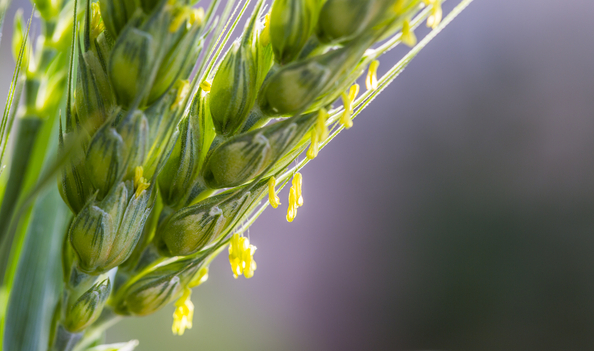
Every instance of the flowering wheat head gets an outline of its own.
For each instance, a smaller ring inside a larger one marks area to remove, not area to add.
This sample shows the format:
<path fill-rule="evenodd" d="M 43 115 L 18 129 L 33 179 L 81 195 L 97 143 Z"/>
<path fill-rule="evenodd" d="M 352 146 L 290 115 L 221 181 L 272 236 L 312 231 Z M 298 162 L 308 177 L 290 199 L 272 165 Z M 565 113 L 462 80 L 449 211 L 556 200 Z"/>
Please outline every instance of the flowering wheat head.
<path fill-rule="evenodd" d="M 41 74 L 28 74 L 27 80 L 45 79 L 52 88 L 65 90 L 65 108 L 59 123 L 59 154 L 69 155 L 60 164 L 57 184 L 62 199 L 73 214 L 62 246 L 63 292 L 55 311 L 49 338 L 50 350 L 84 350 L 93 344 L 99 332 L 121 316 L 146 316 L 173 302 L 173 333 L 181 335 L 192 326 L 194 307 L 190 299 L 191 289 L 207 281 L 209 264 L 220 253 L 227 250 L 233 277 L 252 278 L 256 270 L 254 242 L 242 235 L 269 203 L 274 209 L 286 204 L 286 220 L 292 223 L 304 202 L 300 169 L 343 129 L 353 128 L 353 119 L 406 65 L 422 46 L 418 45 L 414 30 L 422 21 L 435 30 L 442 20 L 441 0 L 337 0 L 211 1 L 205 10 L 189 0 L 67 0 L 59 3 L 35 0 L 45 23 L 64 23 L 54 40 L 41 48 L 68 51 L 68 39 L 72 39 L 69 56 L 61 55 L 56 63 L 47 62 L 24 43 L 25 29 L 21 19 L 14 39 L 15 57 L 23 56 L 30 73 L 43 66 Z M 379 57 L 400 42 L 414 48 L 404 59 L 378 79 Z M 59 97 L 45 93 L 27 93 L 27 108 L 57 113 Z M 245 26 L 241 36 L 227 46 L 233 30 L 244 17 Z M 281 201 L 277 192 L 290 182 L 288 201 Z M 112 349 L 131 350 L 136 343 L 115 345 Z M 26 47 L 25 54 L 18 54 L 20 47 Z"/>

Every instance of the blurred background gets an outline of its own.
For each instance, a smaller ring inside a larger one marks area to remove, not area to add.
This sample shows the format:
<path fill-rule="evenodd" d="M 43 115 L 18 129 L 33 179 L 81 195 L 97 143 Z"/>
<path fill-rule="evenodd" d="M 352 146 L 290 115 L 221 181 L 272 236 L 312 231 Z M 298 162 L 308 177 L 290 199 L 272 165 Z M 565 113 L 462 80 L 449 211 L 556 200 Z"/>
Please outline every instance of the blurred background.
<path fill-rule="evenodd" d="M 233 278 L 225 252 L 211 266 L 209 282 L 194 290 L 192 299 L 196 307 L 193 328 L 181 337 L 171 335 L 172 305 L 151 317 L 126 320 L 109 330 L 108 341 L 140 340 L 139 350 L 532 350 L 594 350 L 594 25 L 594 0 L 476 0 L 411 63 L 401 76 L 355 120 L 354 127 L 340 135 L 303 170 L 305 204 L 292 224 L 285 222 L 287 192 L 282 192 L 280 210 L 268 209 L 250 230 L 251 242 L 259 248 L 254 258 L 259 266 L 253 279 Z M 7 42 L 2 43 L 2 82 L 9 81 L 13 65 Z M 384 72 L 404 54 L 402 47 L 381 59 Z M 8 14 L 5 35 L 11 28 L 14 9 Z M 450 0 L 443 7 L 449 11 L 457 1 Z"/>

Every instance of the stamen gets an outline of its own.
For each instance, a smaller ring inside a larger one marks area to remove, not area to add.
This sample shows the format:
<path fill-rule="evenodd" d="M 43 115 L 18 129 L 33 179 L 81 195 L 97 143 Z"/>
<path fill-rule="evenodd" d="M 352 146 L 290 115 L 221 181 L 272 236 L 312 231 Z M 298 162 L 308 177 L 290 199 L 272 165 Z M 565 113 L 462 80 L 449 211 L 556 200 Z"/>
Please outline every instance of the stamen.
<path fill-rule="evenodd" d="M 175 101 L 172 104 L 170 110 L 174 110 L 180 106 L 183 102 L 190 91 L 190 85 L 188 80 L 181 80 L 177 82 L 177 93 Z"/>
<path fill-rule="evenodd" d="M 186 287 L 183 294 L 177 301 L 175 304 L 175 309 L 173 315 L 173 320 L 172 331 L 174 335 L 183 335 L 186 329 L 191 329 L 192 325 L 194 306 L 190 299 L 191 292 L 190 288 Z"/>
<path fill-rule="evenodd" d="M 319 136 L 318 133 L 317 128 L 314 127 L 311 131 L 311 144 L 306 154 L 307 158 L 311 160 L 318 156 L 319 150 L 318 144 L 319 140 Z"/>
<path fill-rule="evenodd" d="M 296 218 L 298 206 L 299 207 L 303 206 L 302 187 L 302 176 L 300 173 L 296 173 L 293 178 L 292 183 L 292 187 L 290 188 L 289 199 L 289 206 L 287 214 L 287 221 L 291 222 Z"/>
<path fill-rule="evenodd" d="M 367 90 L 371 90 L 373 91 L 377 90 L 378 84 L 377 76 L 377 72 L 379 65 L 379 60 L 375 60 L 370 63 L 368 73 L 366 80 L 366 86 Z"/>
<path fill-rule="evenodd" d="M 349 94 L 343 93 L 342 96 L 344 107 L 344 111 L 339 122 L 347 129 L 351 128 L 353 124 L 351 117 L 353 108 L 352 107 L 352 103 L 356 98 L 359 91 L 359 84 L 355 84 L 349 89 Z"/>
<path fill-rule="evenodd" d="M 415 35 L 414 31 L 411 30 L 410 24 L 408 20 L 405 20 L 403 24 L 401 41 L 406 45 L 410 47 L 412 47 L 417 44 L 417 39 Z"/>
<path fill-rule="evenodd" d="M 297 214 L 297 209 L 295 189 L 291 187 L 289 195 L 289 205 L 286 217 L 288 222 L 292 222 L 295 218 Z"/>
<path fill-rule="evenodd" d="M 201 7 L 196 9 L 192 7 L 189 18 L 189 22 L 190 26 L 196 25 L 198 26 L 202 25 L 204 18 L 205 14 L 204 9 Z"/>
<path fill-rule="evenodd" d="M 317 132 L 321 141 L 325 140 L 328 137 L 329 133 L 328 128 L 326 124 L 327 118 L 328 120 L 329 115 L 326 109 L 324 108 L 323 108 L 318 111 L 318 116 L 316 126 Z"/>
<path fill-rule="evenodd" d="M 270 42 L 270 14 L 266 14 L 265 16 L 265 20 L 264 27 L 261 32 L 260 35 L 260 42 L 263 47 L 266 47 Z"/>
<path fill-rule="evenodd" d="M 270 204 L 273 208 L 277 208 L 281 203 L 280 204 L 280 199 L 277 195 L 275 189 L 276 181 L 275 177 L 271 177 L 268 182 L 269 192 L 269 200 Z"/>
<path fill-rule="evenodd" d="M 135 168 L 135 174 L 134 185 L 136 189 L 135 193 L 135 197 L 137 198 L 141 195 L 143 191 L 149 188 L 150 184 L 143 176 L 143 166 L 139 166 Z"/>
<path fill-rule="evenodd" d="M 100 11 L 100 7 L 98 3 L 92 3 L 91 8 L 92 13 L 91 16 L 91 25 L 90 23 L 91 30 L 91 34 L 92 38 L 97 38 L 99 35 L 105 28 L 104 24 L 102 20 Z"/>
<path fill-rule="evenodd" d="M 424 0 L 425 4 L 433 6 L 432 7 L 429 17 L 427 19 L 427 27 L 434 29 L 438 26 L 442 19 L 443 13 L 441 5 L 441 0 Z"/>
<path fill-rule="evenodd" d="M 200 269 L 196 274 L 192 281 L 190 282 L 189 287 L 195 287 L 207 281 L 208 277 L 209 268 L 205 266 L 205 267 L 200 268 Z"/>
<path fill-rule="evenodd" d="M 231 238 L 229 246 L 229 258 L 234 279 L 243 274 L 248 279 L 252 277 L 257 267 L 256 263 L 253 258 L 253 256 L 257 248 L 249 243 L 249 239 L 236 233 Z"/>
<path fill-rule="evenodd" d="M 201 84 L 200 82 L 200 88 L 205 92 L 210 92 L 212 86 L 210 82 L 208 80 L 204 80 Z"/>

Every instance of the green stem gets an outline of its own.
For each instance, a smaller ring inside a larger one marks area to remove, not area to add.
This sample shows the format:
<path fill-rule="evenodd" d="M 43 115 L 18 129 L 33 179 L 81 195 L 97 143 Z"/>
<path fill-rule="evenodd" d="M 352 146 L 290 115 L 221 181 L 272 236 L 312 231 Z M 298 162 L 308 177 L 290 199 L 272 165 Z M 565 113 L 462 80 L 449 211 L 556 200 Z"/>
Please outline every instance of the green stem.
<path fill-rule="evenodd" d="M 76 345 L 81 339 L 83 337 L 83 333 L 71 333 L 66 330 L 61 324 L 58 327 L 57 333 L 54 344 L 48 351 L 72 351 Z"/>

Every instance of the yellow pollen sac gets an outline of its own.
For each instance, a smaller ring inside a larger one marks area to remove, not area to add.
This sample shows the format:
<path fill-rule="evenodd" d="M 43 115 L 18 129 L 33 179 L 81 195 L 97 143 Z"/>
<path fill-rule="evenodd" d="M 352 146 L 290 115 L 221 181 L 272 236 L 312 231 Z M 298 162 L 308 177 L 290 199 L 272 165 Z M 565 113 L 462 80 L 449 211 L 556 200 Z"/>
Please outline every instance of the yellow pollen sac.
<path fill-rule="evenodd" d="M 183 23 L 187 21 L 186 29 L 194 25 L 201 25 L 203 21 L 204 17 L 204 9 L 200 8 L 196 9 L 188 7 L 184 7 L 179 9 L 170 24 L 169 29 L 168 27 L 169 32 L 173 33 L 179 30 Z"/>
<path fill-rule="evenodd" d="M 395 13 L 397 14 L 401 14 L 403 11 L 404 5 L 406 1 L 407 0 L 398 0 L 393 6 L 392 8 Z"/>
<path fill-rule="evenodd" d="M 192 325 L 194 306 L 190 299 L 191 292 L 190 288 L 186 287 L 182 296 L 176 301 L 175 305 L 175 309 L 173 314 L 173 318 L 172 331 L 174 335 L 183 335 L 186 329 L 191 329 Z"/>
<path fill-rule="evenodd" d="M 427 27 L 434 29 L 438 26 L 442 19 L 443 13 L 441 5 L 442 0 L 424 0 L 425 4 L 427 5 L 431 5 L 432 7 L 429 17 L 427 19 Z"/>
<path fill-rule="evenodd" d="M 260 35 L 260 42 L 263 47 L 266 47 L 270 42 L 270 14 L 266 14 L 268 15 L 265 15 L 265 22 L 264 27 L 261 32 Z"/>
<path fill-rule="evenodd" d="M 234 234 L 230 240 L 229 249 L 229 258 L 234 278 L 238 278 L 242 274 L 248 279 L 252 277 L 257 267 L 255 262 L 253 256 L 257 248 L 249 243 L 249 239 L 238 234 Z"/>
<path fill-rule="evenodd" d="M 176 84 L 178 91 L 177 89 L 177 94 L 175 100 L 172 104 L 170 109 L 173 110 L 179 107 L 183 102 L 190 91 L 190 85 L 188 80 L 179 80 Z"/>
<path fill-rule="evenodd" d="M 327 138 L 329 133 L 326 125 L 326 121 L 328 117 L 328 113 L 326 109 L 323 108 L 318 111 L 318 117 L 315 125 L 311 132 L 311 145 L 306 155 L 310 160 L 316 158 L 319 152 L 319 147 L 318 143 L 323 141 Z"/>
<path fill-rule="evenodd" d="M 302 187 L 302 177 L 301 173 L 296 173 L 293 178 L 292 185 L 293 188 L 295 188 L 297 200 L 297 206 L 301 207 L 302 205 L 303 207 Z"/>
<path fill-rule="evenodd" d="M 189 23 L 191 26 L 196 25 L 200 26 L 203 22 L 205 13 L 203 8 L 201 7 L 196 9 L 192 7 L 189 18 Z"/>
<path fill-rule="evenodd" d="M 102 20 L 100 11 L 100 7 L 98 3 L 92 3 L 91 8 L 92 13 L 91 16 L 91 25 L 90 23 L 91 30 L 91 34 L 92 38 L 97 38 L 101 32 L 105 29 L 104 24 Z"/>
<path fill-rule="evenodd" d="M 201 83 L 200 84 L 200 88 L 205 92 L 210 92 L 212 86 L 210 82 L 206 80 Z"/>
<path fill-rule="evenodd" d="M 349 94 L 343 93 L 342 96 L 344 107 L 344 111 L 339 122 L 347 129 L 351 128 L 353 124 L 351 117 L 353 111 L 352 104 L 356 98 L 358 94 L 359 90 L 359 84 L 355 84 L 349 89 Z"/>
<path fill-rule="evenodd" d="M 198 286 L 207 281 L 208 277 L 209 268 L 207 267 L 202 267 L 196 274 L 191 282 L 190 281 L 189 287 L 192 288 Z"/>
<path fill-rule="evenodd" d="M 373 91 L 377 90 L 378 85 L 377 76 L 377 72 L 379 65 L 379 60 L 375 60 L 370 63 L 367 77 L 366 78 L 366 86 L 367 90 L 371 90 Z"/>
<path fill-rule="evenodd" d="M 328 128 L 326 124 L 327 118 L 328 120 L 329 115 L 326 109 L 324 108 L 323 108 L 318 111 L 318 116 L 316 125 L 316 129 L 321 141 L 325 140 L 328 137 L 329 133 Z"/>
<path fill-rule="evenodd" d="M 302 195 L 302 176 L 300 173 L 296 173 L 293 178 L 292 182 L 292 186 L 289 193 L 289 205 L 287 215 L 286 217 L 288 222 L 292 222 L 295 218 L 297 214 L 297 208 L 303 206 L 304 201 Z"/>
<path fill-rule="evenodd" d="M 137 199 L 142 193 L 145 190 L 150 186 L 150 183 L 143 176 L 143 166 L 139 166 L 135 168 L 135 174 L 134 185 L 136 189 L 135 195 Z"/>
<path fill-rule="evenodd" d="M 297 209 L 298 207 L 296 201 L 296 195 L 295 188 L 291 187 L 289 195 L 289 205 L 286 218 L 288 222 L 292 222 L 295 218 L 297 214 Z"/>
<path fill-rule="evenodd" d="M 182 10 L 183 11 L 179 11 L 177 15 L 175 16 L 170 24 L 169 29 L 168 27 L 169 32 L 173 33 L 177 31 L 186 20 L 189 17 L 187 12 Z"/>
<path fill-rule="evenodd" d="M 277 208 L 280 204 L 281 206 L 280 199 L 275 192 L 276 181 L 275 177 L 271 177 L 268 182 L 269 194 L 269 200 L 270 204 L 273 208 Z"/>
<path fill-rule="evenodd" d="M 417 44 L 417 39 L 415 35 L 414 31 L 411 30 L 410 24 L 408 20 L 405 20 L 403 23 L 402 33 L 401 40 L 404 44 L 410 47 L 412 47 Z"/>
<path fill-rule="evenodd" d="M 306 154 L 307 158 L 311 160 L 318 156 L 319 150 L 318 142 L 320 137 L 319 136 L 317 128 L 314 127 L 311 131 L 311 144 Z"/>

